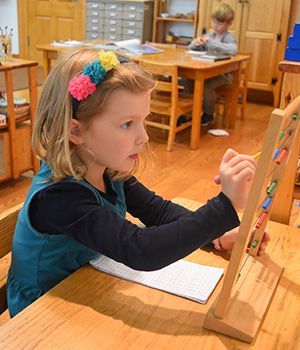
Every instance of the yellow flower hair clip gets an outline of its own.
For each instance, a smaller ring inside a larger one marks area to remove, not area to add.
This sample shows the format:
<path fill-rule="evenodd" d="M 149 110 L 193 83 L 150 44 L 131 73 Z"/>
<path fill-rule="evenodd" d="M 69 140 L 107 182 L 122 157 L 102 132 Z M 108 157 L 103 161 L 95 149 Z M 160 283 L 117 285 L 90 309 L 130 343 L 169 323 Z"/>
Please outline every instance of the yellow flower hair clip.
<path fill-rule="evenodd" d="M 105 51 L 101 50 L 98 55 L 100 63 L 105 70 L 108 71 L 116 67 L 120 64 L 120 62 L 114 52 L 110 51 Z"/>

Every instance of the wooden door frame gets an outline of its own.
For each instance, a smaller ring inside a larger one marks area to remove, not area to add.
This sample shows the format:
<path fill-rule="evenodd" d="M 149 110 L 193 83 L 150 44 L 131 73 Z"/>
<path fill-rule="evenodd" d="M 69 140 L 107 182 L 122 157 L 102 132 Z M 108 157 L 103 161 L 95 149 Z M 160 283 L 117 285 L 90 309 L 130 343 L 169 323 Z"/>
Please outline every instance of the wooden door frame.
<path fill-rule="evenodd" d="M 19 44 L 19 56 L 24 59 L 28 58 L 28 47 L 27 43 L 28 37 L 28 18 L 27 1 L 22 0 L 18 0 L 17 2 L 18 10 L 18 24 Z"/>

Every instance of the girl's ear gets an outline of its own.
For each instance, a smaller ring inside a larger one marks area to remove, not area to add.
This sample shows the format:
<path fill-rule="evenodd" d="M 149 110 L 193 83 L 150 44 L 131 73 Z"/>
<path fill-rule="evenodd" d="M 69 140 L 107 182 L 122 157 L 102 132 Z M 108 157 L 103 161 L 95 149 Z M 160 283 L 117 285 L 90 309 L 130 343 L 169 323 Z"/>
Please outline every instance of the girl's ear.
<path fill-rule="evenodd" d="M 81 123 L 77 120 L 73 118 L 71 118 L 69 126 L 69 133 L 68 131 L 69 140 L 73 143 L 77 145 L 81 145 L 84 142 L 81 133 L 82 135 L 82 127 Z"/>

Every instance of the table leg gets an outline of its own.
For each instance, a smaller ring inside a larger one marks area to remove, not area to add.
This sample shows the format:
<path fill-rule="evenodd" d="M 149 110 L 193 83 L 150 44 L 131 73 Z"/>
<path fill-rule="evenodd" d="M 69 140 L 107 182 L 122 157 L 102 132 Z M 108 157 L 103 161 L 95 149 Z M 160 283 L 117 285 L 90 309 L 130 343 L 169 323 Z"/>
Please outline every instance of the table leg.
<path fill-rule="evenodd" d="M 224 126 L 230 128 L 234 128 L 237 114 L 238 100 L 238 96 L 240 80 L 241 70 L 241 62 L 239 62 L 239 68 L 231 73 L 233 73 L 233 78 L 232 91 L 231 96 L 230 109 L 228 113 L 228 119 L 226 118 Z"/>
<path fill-rule="evenodd" d="M 11 162 L 12 166 L 12 175 L 13 179 L 17 179 L 19 175 L 18 160 L 17 137 L 14 106 L 13 87 L 13 79 L 12 70 L 5 70 L 6 90 L 7 95 L 8 115 L 8 120 L 10 143 Z"/>
<path fill-rule="evenodd" d="M 43 52 L 43 71 L 44 77 L 45 79 L 48 75 L 50 70 L 51 65 L 51 61 L 49 57 L 48 56 L 48 52 L 49 51 L 45 50 Z"/>
<path fill-rule="evenodd" d="M 197 77 L 194 82 L 194 91 L 193 106 L 192 117 L 191 138 L 190 145 L 191 149 L 195 150 L 198 149 L 200 141 L 201 122 L 202 108 L 203 103 L 204 87 L 204 78 L 202 77 Z"/>

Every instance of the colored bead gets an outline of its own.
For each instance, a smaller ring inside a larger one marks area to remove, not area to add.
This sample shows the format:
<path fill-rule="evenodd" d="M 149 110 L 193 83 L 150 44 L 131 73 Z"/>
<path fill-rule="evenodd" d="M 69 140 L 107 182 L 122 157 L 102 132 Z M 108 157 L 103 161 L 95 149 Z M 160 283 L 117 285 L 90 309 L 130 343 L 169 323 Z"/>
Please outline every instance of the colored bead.
<path fill-rule="evenodd" d="M 276 159 L 280 153 L 280 149 L 278 148 L 277 148 L 274 154 L 274 160 L 276 160 Z"/>
<path fill-rule="evenodd" d="M 268 197 L 265 201 L 262 207 L 265 211 L 266 210 L 270 204 L 272 200 L 272 197 Z"/>
<path fill-rule="evenodd" d="M 259 229 L 267 218 L 268 217 L 268 213 L 267 212 L 263 212 L 257 222 L 255 226 L 255 228 Z"/>
<path fill-rule="evenodd" d="M 282 149 L 279 155 L 276 160 L 276 164 L 278 165 L 282 163 L 288 153 L 288 150 L 286 149 Z"/>
<path fill-rule="evenodd" d="M 255 248 L 257 247 L 258 241 L 256 240 L 252 243 L 252 247 Z"/>
<path fill-rule="evenodd" d="M 276 183 L 275 181 L 271 183 L 267 190 L 267 194 L 270 195 L 274 190 L 277 186 L 277 181 Z"/>
<path fill-rule="evenodd" d="M 280 132 L 279 141 L 285 136 L 285 132 L 283 131 Z"/>
<path fill-rule="evenodd" d="M 295 120 L 293 121 L 298 120 L 299 120 L 299 116 L 297 114 L 293 114 L 291 118 L 293 119 L 291 120 Z"/>

